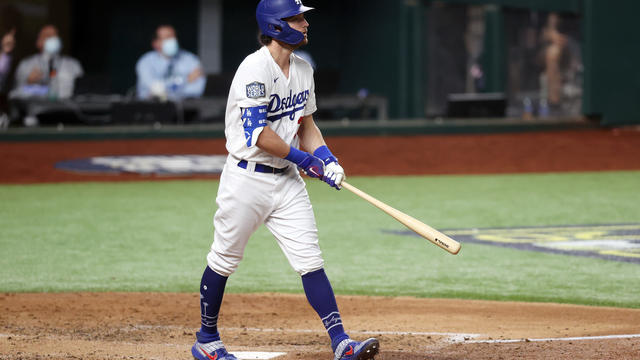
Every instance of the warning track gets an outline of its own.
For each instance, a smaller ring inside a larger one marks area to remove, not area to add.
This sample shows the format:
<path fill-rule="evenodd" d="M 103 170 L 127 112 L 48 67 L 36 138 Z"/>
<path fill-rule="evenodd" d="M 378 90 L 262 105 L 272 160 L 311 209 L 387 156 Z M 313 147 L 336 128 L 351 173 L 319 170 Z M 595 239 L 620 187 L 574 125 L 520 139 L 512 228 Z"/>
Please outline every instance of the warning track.
<path fill-rule="evenodd" d="M 326 139 L 333 152 L 338 155 L 348 175 L 414 175 L 437 174 L 476 174 L 622 170 L 640 170 L 640 130 L 583 130 L 523 133 L 432 136 L 331 137 Z M 55 168 L 57 163 L 96 157 L 132 156 L 141 155 L 226 155 L 224 139 L 157 139 L 150 140 L 60 141 L 34 142 L 0 142 L 0 183 L 22 183 L 88 181 L 141 181 L 175 179 L 169 174 L 153 177 L 142 174 L 123 172 L 116 176 L 107 174 L 79 174 Z M 213 175 L 191 174 L 180 178 L 209 178 Z"/>

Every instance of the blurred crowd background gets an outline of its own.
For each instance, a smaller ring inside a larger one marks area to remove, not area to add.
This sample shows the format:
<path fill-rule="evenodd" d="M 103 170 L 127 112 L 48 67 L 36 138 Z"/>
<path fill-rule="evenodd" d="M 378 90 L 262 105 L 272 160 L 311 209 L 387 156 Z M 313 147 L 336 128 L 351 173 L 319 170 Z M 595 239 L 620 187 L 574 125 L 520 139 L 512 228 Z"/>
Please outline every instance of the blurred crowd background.
<path fill-rule="evenodd" d="M 640 35 L 635 19 L 640 10 L 639 2 L 631 0 L 443 0 L 439 1 L 421 0 L 306 0 L 305 5 L 317 8 L 306 15 L 310 25 L 310 43 L 300 54 L 314 64 L 320 120 L 372 120 L 383 122 L 404 119 L 503 118 L 531 121 L 547 118 L 587 117 L 608 125 L 640 123 L 640 104 L 640 49 L 633 40 Z M 0 35 L 3 41 L 0 56 L 0 128 L 43 126 L 59 123 L 89 125 L 166 123 L 179 124 L 222 122 L 230 81 L 241 59 L 258 48 L 255 1 L 209 0 L 160 1 L 142 0 L 0 0 Z"/>

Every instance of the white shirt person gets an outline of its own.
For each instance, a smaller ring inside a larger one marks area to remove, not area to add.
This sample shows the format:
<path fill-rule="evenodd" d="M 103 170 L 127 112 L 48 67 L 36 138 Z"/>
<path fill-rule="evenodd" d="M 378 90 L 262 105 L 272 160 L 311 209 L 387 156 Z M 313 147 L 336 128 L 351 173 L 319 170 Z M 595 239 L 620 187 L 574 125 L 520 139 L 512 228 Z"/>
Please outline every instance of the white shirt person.
<path fill-rule="evenodd" d="M 77 78 L 83 76 L 84 72 L 79 61 L 71 57 L 62 55 L 62 42 L 59 37 L 57 27 L 50 25 L 46 25 L 40 30 L 36 45 L 41 52 L 24 59 L 19 63 L 16 72 L 16 85 L 11 95 L 13 97 L 21 97 L 46 96 L 58 99 L 66 99 L 72 97 L 74 90 L 74 83 Z"/>

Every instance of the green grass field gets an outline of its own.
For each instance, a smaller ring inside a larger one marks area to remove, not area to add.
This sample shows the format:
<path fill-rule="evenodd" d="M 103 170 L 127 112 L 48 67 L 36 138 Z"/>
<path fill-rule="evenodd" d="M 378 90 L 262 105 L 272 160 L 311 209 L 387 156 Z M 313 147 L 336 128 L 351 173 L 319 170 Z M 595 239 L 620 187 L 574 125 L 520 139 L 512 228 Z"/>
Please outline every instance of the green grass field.
<path fill-rule="evenodd" d="M 207 252 L 212 241 L 212 216 L 215 210 L 216 181 L 163 181 L 123 183 L 88 183 L 0 186 L 0 292 L 117 291 L 197 291 Z M 380 230 L 405 230 L 396 221 L 345 190 L 338 192 L 317 181 L 309 181 L 308 186 L 316 214 L 327 271 L 337 294 L 353 294 L 560 302 L 640 308 L 640 264 L 519 250 L 478 244 L 464 244 L 459 255 L 453 256 L 420 238 L 387 234 Z M 600 172 L 592 173 L 460 176 L 388 177 L 351 177 L 350 183 L 403 211 L 439 229 L 586 224 L 640 223 L 640 172 Z M 263 227 L 252 238 L 238 272 L 229 281 L 227 290 L 235 292 L 302 292 L 299 276 L 292 271 L 270 233 Z"/>

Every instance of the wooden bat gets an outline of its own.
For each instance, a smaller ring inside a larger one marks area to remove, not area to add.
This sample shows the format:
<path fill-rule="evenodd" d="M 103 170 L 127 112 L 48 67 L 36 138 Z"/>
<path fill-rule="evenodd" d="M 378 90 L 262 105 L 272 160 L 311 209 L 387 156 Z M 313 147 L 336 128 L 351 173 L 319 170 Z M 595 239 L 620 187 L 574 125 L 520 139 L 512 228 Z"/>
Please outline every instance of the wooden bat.
<path fill-rule="evenodd" d="M 391 216 L 411 230 L 443 249 L 454 255 L 458 253 L 461 247 L 460 243 L 426 224 L 392 207 L 373 197 L 344 181 L 342 181 L 341 186 L 352 192 L 386 213 Z"/>

